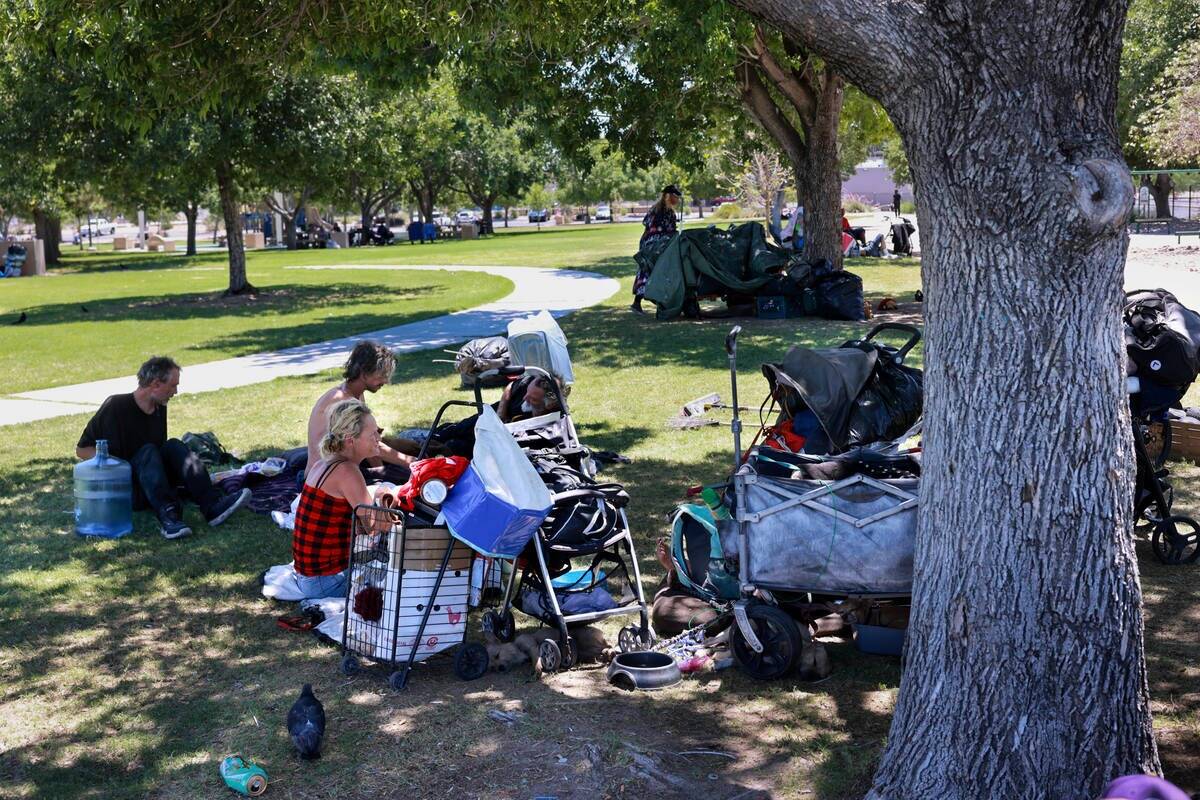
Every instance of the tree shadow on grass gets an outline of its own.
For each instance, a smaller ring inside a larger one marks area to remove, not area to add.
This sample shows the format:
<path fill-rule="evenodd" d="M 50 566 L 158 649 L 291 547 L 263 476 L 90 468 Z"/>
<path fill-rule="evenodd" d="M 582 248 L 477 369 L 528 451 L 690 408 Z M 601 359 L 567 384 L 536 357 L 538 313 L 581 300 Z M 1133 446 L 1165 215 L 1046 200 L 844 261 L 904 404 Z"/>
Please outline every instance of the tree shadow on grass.
<path fill-rule="evenodd" d="M 229 264 L 227 253 L 201 253 L 194 256 L 186 256 L 166 254 L 149 254 L 127 253 L 115 251 L 110 253 L 88 254 L 64 249 L 62 262 L 48 270 L 60 275 L 101 273 L 119 271 L 140 271 L 201 266 L 206 265 L 216 266 Z"/>
<path fill-rule="evenodd" d="M 81 540 L 69 534 L 69 459 L 33 458 L 0 480 L 2 496 L 20 499 L 0 546 L 5 659 L 8 675 L 4 703 L 19 734 L 0 759 L 0 774 L 37 797 L 224 797 L 215 767 L 221 756 L 238 751 L 263 762 L 289 797 L 364 797 L 408 787 L 412 796 L 527 797 L 537 794 L 590 799 L 626 787 L 626 796 L 729 798 L 752 786 L 770 788 L 778 772 L 837 757 L 843 742 L 811 745 L 811 736 L 838 721 L 815 709 L 788 683 L 767 687 L 730 672 L 688 686 L 682 694 L 630 695 L 607 686 L 599 669 L 589 668 L 531 683 L 525 673 L 492 674 L 472 684 L 455 681 L 445 656 L 418 667 L 405 694 L 388 692 L 379 669 L 347 681 L 338 673 L 338 651 L 275 628 L 273 617 L 293 607 L 260 599 L 255 579 L 261 567 L 288 560 L 288 539 L 261 517 L 237 516 L 216 532 L 198 524 L 196 536 L 172 543 L 158 537 L 151 520 L 140 514 L 134 535 L 115 542 Z M 311 765 L 295 761 L 282 719 L 303 682 L 313 683 L 326 705 L 330 731 L 323 760 Z M 631 774 L 627 744 L 656 758 L 678 781 L 668 786 Z M 649 458 L 624 468 L 633 476 L 669 475 L 678 465 Z M 520 709 L 526 716 L 510 729 L 485 716 L 490 708 Z M 737 761 L 679 752 L 712 748 L 737 754 Z M 616 442 L 640 432 L 614 429 L 604 434 Z M 796 742 L 779 742 L 775 732 L 790 725 Z M 762 701 L 768 697 L 762 714 L 734 713 Z M 639 546 L 648 569 L 655 562 L 647 547 Z M 652 541 L 654 532 L 642 532 L 638 545 Z"/>
<path fill-rule="evenodd" d="M 321 309 L 333 311 L 339 308 L 365 304 L 431 298 L 448 293 L 448 287 L 438 284 L 397 288 L 381 284 L 330 283 L 326 284 L 285 284 L 273 286 L 262 294 L 227 297 L 211 292 L 200 292 L 168 295 L 144 295 L 87 301 L 87 312 L 83 312 L 79 303 L 50 303 L 13 310 L 27 312 L 26 326 L 50 326 L 68 322 L 122 322 L 134 320 L 160 321 L 246 317 Z"/>

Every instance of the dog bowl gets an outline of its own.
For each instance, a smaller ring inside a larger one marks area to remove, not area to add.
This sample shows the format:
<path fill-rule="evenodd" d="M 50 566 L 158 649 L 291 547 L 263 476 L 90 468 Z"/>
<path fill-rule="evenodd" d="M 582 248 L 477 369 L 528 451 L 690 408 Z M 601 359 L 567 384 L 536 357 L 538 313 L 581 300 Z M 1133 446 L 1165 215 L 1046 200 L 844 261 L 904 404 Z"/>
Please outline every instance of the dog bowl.
<path fill-rule="evenodd" d="M 649 651 L 636 651 L 617 655 L 609 666 L 607 673 L 609 682 L 618 687 L 627 690 L 655 690 L 665 688 L 680 682 L 682 675 L 673 658 L 667 654 Z"/>

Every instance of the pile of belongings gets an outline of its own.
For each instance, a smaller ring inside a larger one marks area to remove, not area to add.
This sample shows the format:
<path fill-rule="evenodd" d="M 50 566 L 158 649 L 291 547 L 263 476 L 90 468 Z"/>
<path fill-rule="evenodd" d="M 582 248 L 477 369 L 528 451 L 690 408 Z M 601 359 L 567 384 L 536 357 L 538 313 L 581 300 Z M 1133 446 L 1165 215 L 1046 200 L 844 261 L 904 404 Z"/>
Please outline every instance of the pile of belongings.
<path fill-rule="evenodd" d="M 645 291 L 645 298 L 657 304 L 657 319 L 671 319 L 680 315 L 699 316 L 698 297 L 721 296 L 731 305 L 759 296 L 780 296 L 788 298 L 807 315 L 834 319 L 861 320 L 865 318 L 861 277 L 843 270 L 836 270 L 826 261 L 815 264 L 804 263 L 799 253 L 782 248 L 769 240 L 761 223 L 750 222 L 719 229 L 715 226 L 686 230 L 669 239 L 650 242 L 634 256 L 639 265 L 654 264 Z"/>

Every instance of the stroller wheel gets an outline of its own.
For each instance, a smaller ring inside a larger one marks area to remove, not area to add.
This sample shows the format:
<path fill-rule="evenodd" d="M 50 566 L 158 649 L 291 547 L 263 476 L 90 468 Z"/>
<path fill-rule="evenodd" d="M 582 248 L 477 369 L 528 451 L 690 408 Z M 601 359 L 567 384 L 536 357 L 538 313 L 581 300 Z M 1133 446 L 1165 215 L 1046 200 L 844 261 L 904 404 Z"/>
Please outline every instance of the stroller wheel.
<path fill-rule="evenodd" d="M 457 677 L 465 681 L 475 680 L 483 676 L 487 671 L 489 663 L 489 657 L 486 647 L 476 642 L 470 642 L 460 647 L 455 657 L 454 666 L 454 671 Z"/>
<path fill-rule="evenodd" d="M 644 630 L 638 626 L 630 625 L 621 629 L 618 635 L 618 647 L 622 653 L 649 650 L 653 643 L 653 638 L 648 630 Z"/>
<path fill-rule="evenodd" d="M 340 667 L 343 674 L 351 678 L 360 671 L 361 665 L 357 657 L 351 654 L 348 654 L 342 659 Z"/>
<path fill-rule="evenodd" d="M 515 621 L 512 613 L 509 609 L 502 612 L 491 610 L 484 614 L 481 622 L 483 630 L 492 633 L 501 643 L 511 643 L 515 637 Z"/>
<path fill-rule="evenodd" d="M 565 670 L 569 669 L 575 665 L 577 658 L 577 650 L 573 637 L 567 637 L 565 645 L 562 649 L 562 655 L 560 668 Z"/>
<path fill-rule="evenodd" d="M 794 620 L 779 607 L 761 604 L 750 605 L 746 610 L 749 624 L 762 646 L 762 652 L 755 652 L 743 635 L 739 625 L 732 626 L 731 648 L 738 663 L 751 677 L 761 680 L 772 680 L 780 678 L 791 672 L 798 658 L 803 645 L 801 633 Z"/>
<path fill-rule="evenodd" d="M 1153 552 L 1161 563 L 1172 565 L 1196 562 L 1200 555 L 1200 525 L 1190 518 L 1181 516 L 1170 516 L 1155 525 L 1151 541 Z"/>
<path fill-rule="evenodd" d="M 557 642 L 547 639 L 540 644 L 539 651 L 539 656 L 542 672 L 556 672 L 562 665 L 562 654 Z"/>

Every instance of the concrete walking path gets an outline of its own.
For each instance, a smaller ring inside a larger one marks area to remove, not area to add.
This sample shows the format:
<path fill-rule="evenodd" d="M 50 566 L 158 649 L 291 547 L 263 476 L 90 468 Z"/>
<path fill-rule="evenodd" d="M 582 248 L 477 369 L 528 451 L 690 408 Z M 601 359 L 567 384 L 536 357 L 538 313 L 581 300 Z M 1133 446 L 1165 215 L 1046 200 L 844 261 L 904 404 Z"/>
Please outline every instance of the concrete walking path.
<path fill-rule="evenodd" d="M 341 365 L 356 341 L 366 338 L 377 340 L 399 353 L 448 347 L 472 338 L 503 333 L 509 321 L 544 309 L 557 317 L 604 301 L 619 290 L 619 281 L 591 272 L 540 268 L 456 265 L 363 265 L 296 266 L 291 269 L 352 270 L 439 270 L 488 273 L 512 281 L 513 292 L 498 301 L 438 317 L 318 343 L 201 364 L 184 365 L 179 394 L 214 391 L 270 381 L 280 377 L 312 374 Z M 0 426 L 94 411 L 108 395 L 131 391 L 137 386 L 134 375 L 22 393 L 0 397 Z"/>

